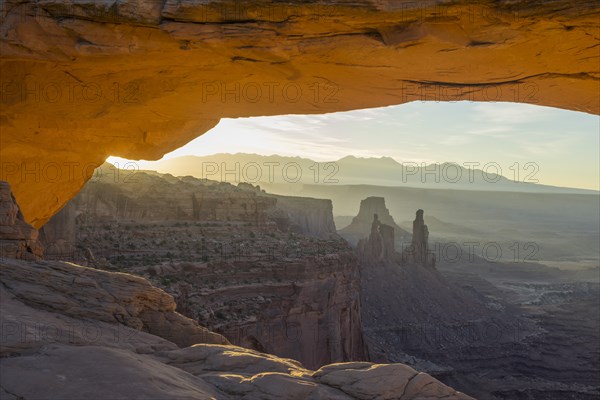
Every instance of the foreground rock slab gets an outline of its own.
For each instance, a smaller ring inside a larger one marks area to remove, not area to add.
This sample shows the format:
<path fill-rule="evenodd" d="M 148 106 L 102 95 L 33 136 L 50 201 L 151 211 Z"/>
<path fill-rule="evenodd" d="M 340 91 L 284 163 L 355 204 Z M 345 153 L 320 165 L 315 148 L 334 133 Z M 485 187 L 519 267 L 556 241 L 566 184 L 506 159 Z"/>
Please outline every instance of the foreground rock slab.
<path fill-rule="evenodd" d="M 287 399 L 291 400 L 414 399 L 470 399 L 428 375 L 401 364 L 344 363 L 328 365 L 315 372 L 304 368 L 299 362 L 230 345 L 224 337 L 208 331 L 175 311 L 173 298 L 141 278 L 125 274 L 101 271 L 61 262 L 40 262 L 17 260 L 1 260 L 0 265 L 1 334 L 0 349 L 0 398 L 10 400 L 23 398 L 77 400 L 84 398 L 137 399 Z M 191 339 L 198 341 L 193 346 L 186 346 Z"/>

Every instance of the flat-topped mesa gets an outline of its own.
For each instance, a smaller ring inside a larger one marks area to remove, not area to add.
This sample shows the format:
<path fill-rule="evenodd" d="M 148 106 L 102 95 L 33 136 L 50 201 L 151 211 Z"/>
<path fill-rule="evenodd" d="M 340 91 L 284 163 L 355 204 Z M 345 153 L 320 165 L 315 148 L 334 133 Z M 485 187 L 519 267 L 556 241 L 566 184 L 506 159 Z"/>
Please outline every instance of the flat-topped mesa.
<path fill-rule="evenodd" d="M 419 264 L 430 267 L 435 267 L 435 255 L 429 251 L 428 243 L 429 233 L 427 225 L 424 222 L 423 213 L 425 212 L 421 209 L 417 210 L 415 219 L 413 222 L 413 234 L 411 244 L 411 246 L 404 250 L 402 260 L 406 262 Z"/>
<path fill-rule="evenodd" d="M 10 185 L 6 182 L 0 180 L 0 259 L 5 258 L 31 260 L 31 261 L 41 259 L 43 254 L 43 247 L 38 240 L 38 231 L 26 222 L 20 209 L 12 193 Z"/>
<path fill-rule="evenodd" d="M 371 228 L 371 232 L 368 238 L 362 239 L 357 243 L 357 251 L 363 264 L 369 264 L 374 262 L 379 263 L 391 260 L 395 252 L 395 244 L 394 227 L 380 222 L 377 212 L 373 216 L 373 220 Z"/>
<path fill-rule="evenodd" d="M 387 225 L 394 225 L 395 222 L 388 209 L 386 206 L 384 197 L 368 197 L 362 200 L 360 206 L 358 215 L 353 220 L 353 222 L 362 223 L 370 223 L 372 217 L 376 214 L 378 220 Z"/>
<path fill-rule="evenodd" d="M 356 244 L 361 239 L 368 235 L 372 226 L 373 220 L 373 216 L 377 214 L 377 220 L 381 223 L 392 228 L 392 233 L 393 237 L 404 238 L 410 237 L 410 233 L 404 230 L 397 225 L 386 206 L 384 197 L 367 197 L 361 201 L 359 212 L 350 225 L 340 230 L 338 233 L 352 244 Z"/>
<path fill-rule="evenodd" d="M 290 225 L 286 228 L 293 232 L 324 239 L 339 238 L 337 234 L 333 216 L 333 205 L 331 199 L 318 199 L 306 197 L 286 196 L 281 195 L 261 194 L 270 198 L 275 198 L 277 201 L 273 209 L 280 210 L 284 219 L 289 221 Z"/>

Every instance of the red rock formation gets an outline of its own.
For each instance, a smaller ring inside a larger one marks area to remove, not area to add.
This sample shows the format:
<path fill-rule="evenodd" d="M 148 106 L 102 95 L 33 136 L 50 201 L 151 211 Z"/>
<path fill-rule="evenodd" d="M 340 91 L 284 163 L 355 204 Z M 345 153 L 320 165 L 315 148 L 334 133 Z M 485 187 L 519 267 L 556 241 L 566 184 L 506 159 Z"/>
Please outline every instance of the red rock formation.
<path fill-rule="evenodd" d="M 12 194 L 10 186 L 7 182 L 0 181 L 0 258 L 11 258 L 29 260 L 38 260 L 42 258 L 43 254 L 43 248 L 38 239 L 38 231 L 29 225 L 25 220 Z"/>
<path fill-rule="evenodd" d="M 417 100 L 448 101 L 464 100 L 521 102 L 598 113 L 597 21 L 600 5 L 593 1 L 550 2 L 512 1 L 444 1 L 416 2 L 371 0 L 307 2 L 303 0 L 277 1 L 140 1 L 98 2 L 94 0 L 10 1 L 2 2 L 0 29 L 2 107 L 0 146 L 2 165 L 0 179 L 10 181 L 27 221 L 38 229 L 74 195 L 109 154 L 134 159 L 157 159 L 217 125 L 219 118 L 290 114 L 313 114 L 399 104 Z"/>
<path fill-rule="evenodd" d="M 0 344 L 0 399 L 48 398 L 53 399 L 112 399 L 116 398 L 159 399 L 204 399 L 233 400 L 256 399 L 283 400 L 318 399 L 337 400 L 396 399 L 403 394 L 408 399 L 424 399 L 467 400 L 471 398 L 403 364 L 342 363 L 325 366 L 317 371 L 309 370 L 296 361 L 230 345 L 219 335 L 207 331 L 190 320 L 173 312 L 174 303 L 172 298 L 143 279 L 126 274 L 101 271 L 59 262 L 36 263 L 19 260 L 0 261 L 0 325 L 2 329 Z M 155 330 L 152 321 L 163 321 L 165 330 Z M 195 344 L 180 349 L 175 343 L 185 346 L 182 340 Z"/>
<path fill-rule="evenodd" d="M 193 292 L 188 303 L 191 315 L 200 315 L 199 321 L 210 329 L 218 331 L 235 344 L 283 357 L 296 359 L 311 368 L 318 368 L 323 365 L 336 362 L 368 360 L 367 352 L 362 335 L 358 262 L 351 252 L 314 257 L 306 257 L 302 259 L 253 262 L 234 262 L 210 263 L 205 268 L 196 270 L 191 278 L 194 283 L 226 275 L 214 289 L 208 289 L 206 285 L 198 284 L 193 286 L 201 289 Z"/>
<path fill-rule="evenodd" d="M 395 258 L 395 245 L 394 230 L 393 226 L 382 224 L 378 218 L 378 214 L 374 214 L 374 217 L 370 234 L 368 238 L 362 239 L 357 243 L 357 252 L 362 263 L 367 265 L 369 264 L 387 262 Z"/>
<path fill-rule="evenodd" d="M 295 232 L 307 235 L 325 239 L 338 237 L 333 217 L 333 208 L 332 201 L 328 199 L 317 199 L 304 197 L 300 197 L 276 195 L 270 195 L 277 199 L 276 207 L 284 212 L 286 218 L 292 223 L 289 229 Z"/>
<path fill-rule="evenodd" d="M 45 258 L 48 259 L 60 260 L 71 259 L 76 251 L 76 209 L 75 202 L 69 202 L 56 214 L 39 230 L 40 236 L 40 241 L 43 245 L 45 250 Z"/>
<path fill-rule="evenodd" d="M 137 172 L 134 181 L 117 182 L 109 175 L 89 183 L 69 205 L 76 211 L 70 214 L 75 225 L 75 214 L 79 215 L 79 245 L 85 244 L 98 259 L 111 258 L 112 268 L 126 271 L 134 257 L 145 265 L 136 270 L 162 282 L 161 278 L 178 280 L 178 285 L 162 284 L 177 296 L 178 310 L 212 329 L 220 331 L 235 344 L 298 360 L 314 368 L 333 362 L 366 360 L 366 349 L 362 340 L 357 261 L 350 248 L 335 233 L 331 201 L 327 200 L 270 195 L 253 186 L 212 182 L 189 177 L 179 178 L 148 172 Z M 200 245 L 205 253 L 189 253 L 188 262 L 172 268 L 146 258 L 142 261 L 136 257 L 140 254 L 166 253 L 167 249 L 145 239 L 149 237 L 176 242 L 183 247 L 171 248 L 170 265 L 186 256 L 182 248 L 197 250 Z M 60 226 L 70 226 L 61 218 L 53 218 L 44 228 L 60 237 Z M 122 249 L 136 249 L 114 258 L 108 255 L 115 244 Z M 166 231 L 173 225 L 187 225 L 180 234 Z M 208 252 L 216 247 L 222 250 L 217 262 Z M 106 246 L 105 237 L 119 239 Z M 125 226 L 123 231 L 104 228 L 114 226 Z M 213 228 L 221 233 L 201 231 Z M 314 238 L 326 236 L 331 240 Z"/>
<path fill-rule="evenodd" d="M 96 172 L 97 178 L 87 184 L 73 201 L 77 214 L 85 214 L 85 218 L 96 218 L 100 220 L 147 220 L 222 221 L 235 221 L 259 224 L 266 222 L 268 210 L 276 205 L 276 200 L 252 191 L 237 188 L 231 184 L 198 179 L 191 177 L 176 178 L 169 175 L 138 171 L 126 177 L 126 171 L 116 169 L 112 166 L 106 164 Z M 54 220 L 51 225 L 60 222 Z"/>
<path fill-rule="evenodd" d="M 413 222 L 413 233 L 411 245 L 404 250 L 402 256 L 403 262 L 413 263 L 429 267 L 435 267 L 435 254 L 429 250 L 428 237 L 429 239 L 429 233 L 427 225 L 425 225 L 423 217 L 424 211 L 420 209 L 417 210 L 415 219 Z"/>
<path fill-rule="evenodd" d="M 411 235 L 396 224 L 385 204 L 385 199 L 382 197 L 367 197 L 361 201 L 359 211 L 356 217 L 354 217 L 350 225 L 340 230 L 338 233 L 352 244 L 356 244 L 361 239 L 366 237 L 372 231 L 373 217 L 376 214 L 380 223 L 393 228 L 394 232 L 394 237 L 403 240 L 407 240 Z"/>

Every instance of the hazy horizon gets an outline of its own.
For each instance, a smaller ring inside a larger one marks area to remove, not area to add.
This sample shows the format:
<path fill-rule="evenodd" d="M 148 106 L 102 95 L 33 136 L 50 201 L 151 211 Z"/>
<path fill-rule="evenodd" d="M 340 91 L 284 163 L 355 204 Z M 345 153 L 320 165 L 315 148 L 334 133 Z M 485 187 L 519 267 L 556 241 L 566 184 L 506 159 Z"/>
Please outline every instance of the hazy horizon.
<path fill-rule="evenodd" d="M 527 104 L 462 102 L 450 103 L 414 102 L 402 105 L 317 115 L 292 115 L 230 119 L 222 119 L 216 127 L 185 145 L 165 155 L 160 161 L 190 155 L 201 156 L 244 153 L 264 156 L 301 157 L 319 162 L 336 161 L 347 156 L 362 158 L 376 158 L 389 157 L 400 163 L 456 163 L 460 165 L 467 163 L 495 163 L 501 167 L 501 175 L 508 177 L 514 175 L 516 165 L 520 175 L 526 175 L 534 170 L 525 168 L 528 163 L 535 163 L 535 177 L 539 184 L 562 187 L 600 190 L 600 119 L 595 115 Z M 135 161 L 143 169 L 153 169 L 154 161 Z M 131 161 L 116 157 L 109 157 L 108 162 Z"/>

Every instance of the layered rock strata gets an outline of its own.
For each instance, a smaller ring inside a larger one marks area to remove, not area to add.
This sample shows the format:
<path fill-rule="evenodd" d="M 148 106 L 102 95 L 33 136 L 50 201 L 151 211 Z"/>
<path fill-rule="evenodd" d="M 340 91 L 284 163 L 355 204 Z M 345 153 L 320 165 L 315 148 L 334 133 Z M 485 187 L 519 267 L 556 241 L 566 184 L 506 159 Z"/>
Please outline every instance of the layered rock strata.
<path fill-rule="evenodd" d="M 429 250 L 429 231 L 427 226 L 424 222 L 424 211 L 421 209 L 417 210 L 415 219 L 413 222 L 413 232 L 411 244 L 410 246 L 403 250 L 402 257 L 403 262 L 413 263 L 429 267 L 435 267 L 435 254 Z"/>
<path fill-rule="evenodd" d="M 348 400 L 380 398 L 385 399 L 469 399 L 469 397 L 450 388 L 428 375 L 401 364 L 344 363 L 325 366 L 317 371 L 308 370 L 298 362 L 230 345 L 222 336 L 210 332 L 174 311 L 174 298 L 140 278 L 125 274 L 105 272 L 60 262 L 37 263 L 18 260 L 2 260 L 0 264 L 0 298 L 2 302 L 0 346 L 0 395 L 1 399 L 46 398 L 73 400 L 84 398 L 117 398 L 142 399 L 156 398 L 201 399 L 269 399 L 288 400 L 325 399 Z"/>
<path fill-rule="evenodd" d="M 38 238 L 38 231 L 29 225 L 25 220 L 7 182 L 0 181 L 0 259 L 5 258 L 13 258 L 29 260 L 39 260 L 43 255 L 43 247 Z"/>
<path fill-rule="evenodd" d="M 379 263 L 395 259 L 395 248 L 394 229 L 392 226 L 381 223 L 378 218 L 378 214 L 374 214 L 373 224 L 372 222 L 371 232 L 368 238 L 362 239 L 357 243 L 357 252 L 363 264 Z"/>
<path fill-rule="evenodd" d="M 357 244 L 360 239 L 367 237 L 371 233 L 373 225 L 374 215 L 377 215 L 377 219 L 381 224 L 392 227 L 394 231 L 394 240 L 398 239 L 401 242 L 409 242 L 411 235 L 396 224 L 385 204 L 385 199 L 382 197 L 367 197 L 361 201 L 358 214 L 353 219 L 350 225 L 338 231 L 338 233 L 352 244 Z"/>

